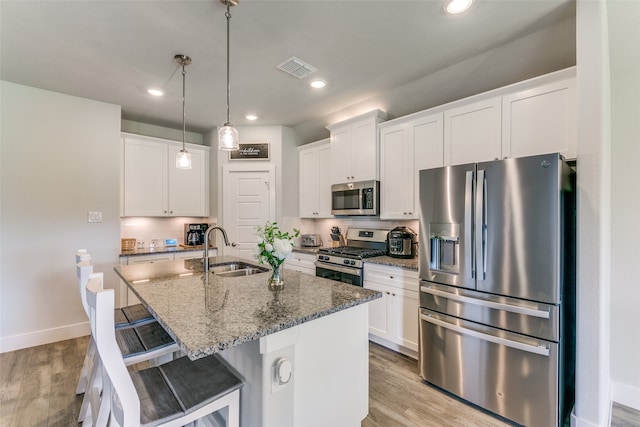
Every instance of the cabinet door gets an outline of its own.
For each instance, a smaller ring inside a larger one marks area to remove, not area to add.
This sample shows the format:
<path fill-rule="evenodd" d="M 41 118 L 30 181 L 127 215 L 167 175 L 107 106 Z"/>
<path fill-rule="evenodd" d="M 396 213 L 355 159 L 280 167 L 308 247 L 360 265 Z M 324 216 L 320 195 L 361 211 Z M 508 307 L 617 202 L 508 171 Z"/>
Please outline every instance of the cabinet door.
<path fill-rule="evenodd" d="M 413 211 L 413 202 L 412 198 L 414 193 L 413 174 L 413 152 L 409 153 L 407 149 L 408 143 L 407 124 L 399 124 L 381 129 L 380 135 L 381 163 L 380 200 L 381 208 L 380 219 L 408 219 L 408 211 Z"/>
<path fill-rule="evenodd" d="M 189 147 L 188 150 L 191 155 L 192 161 L 192 169 L 179 169 L 175 167 L 175 160 L 176 154 L 180 151 L 181 146 L 169 145 L 168 172 L 168 186 L 169 216 L 208 216 L 209 205 L 208 190 L 208 180 L 207 173 L 209 160 L 207 151 Z"/>
<path fill-rule="evenodd" d="M 445 165 L 452 165 L 470 163 L 498 159 L 502 157 L 501 129 L 501 97 L 495 97 L 486 100 L 448 110 L 444 114 L 444 145 Z"/>
<path fill-rule="evenodd" d="M 319 154 L 317 148 L 312 148 L 299 151 L 299 177 L 300 181 L 299 202 L 300 218 L 316 218 L 318 214 L 319 188 L 319 165 L 318 158 Z"/>
<path fill-rule="evenodd" d="M 373 282 L 365 281 L 364 284 L 364 288 L 382 292 L 382 297 L 368 303 L 369 315 L 369 333 L 385 339 L 390 339 L 390 325 L 389 300 L 391 292 L 387 286 Z"/>
<path fill-rule="evenodd" d="M 331 154 L 331 146 L 328 144 L 318 148 L 318 196 L 317 217 L 322 218 L 332 218 L 331 209 L 331 173 L 332 169 Z"/>
<path fill-rule="evenodd" d="M 575 78 L 548 84 L 535 88 L 518 92 L 504 97 L 502 110 L 503 118 L 503 156 L 510 157 L 518 157 L 559 152 L 567 158 L 571 159 L 576 157 L 577 143 Z"/>
<path fill-rule="evenodd" d="M 352 124 L 351 131 L 351 139 L 352 147 L 351 152 L 352 172 L 352 181 L 378 180 L 378 176 L 377 172 L 378 166 L 378 150 L 377 127 L 376 122 L 371 119 L 367 119 Z"/>
<path fill-rule="evenodd" d="M 412 173 L 413 193 L 409 194 L 407 198 L 410 204 L 407 207 L 410 218 L 419 218 L 419 170 L 435 168 L 444 166 L 443 114 L 444 113 L 436 113 L 415 120 L 410 123 L 409 128 L 412 144 L 411 150 L 413 154 L 411 159 L 413 163 Z"/>
<path fill-rule="evenodd" d="M 168 211 L 167 182 L 167 145 L 154 142 L 126 138 L 124 142 L 124 216 L 166 216 Z"/>
<path fill-rule="evenodd" d="M 396 343 L 414 351 L 418 351 L 419 319 L 419 296 L 418 292 L 404 289 L 394 289 L 391 294 L 390 299 L 392 307 L 391 311 L 394 319 L 394 330 L 392 334 Z"/>
<path fill-rule="evenodd" d="M 352 155 L 351 146 L 351 128 L 347 124 L 346 126 L 332 130 L 331 133 L 331 177 L 332 175 L 331 183 L 336 184 L 348 182 L 353 180 L 353 174 L 351 168 L 351 159 Z"/>

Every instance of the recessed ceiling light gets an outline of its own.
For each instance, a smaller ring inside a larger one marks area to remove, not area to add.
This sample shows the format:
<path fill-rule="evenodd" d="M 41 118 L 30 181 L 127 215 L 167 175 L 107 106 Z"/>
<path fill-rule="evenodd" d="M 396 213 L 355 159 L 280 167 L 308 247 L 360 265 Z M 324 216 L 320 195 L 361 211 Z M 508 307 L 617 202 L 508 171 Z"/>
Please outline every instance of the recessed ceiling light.
<path fill-rule="evenodd" d="M 164 92 L 158 89 L 148 89 L 147 91 L 150 95 L 157 96 L 163 96 L 164 94 Z"/>
<path fill-rule="evenodd" d="M 257 120 L 258 117 L 255 115 L 249 114 L 244 117 L 248 120 L 252 120 L 251 121 Z"/>
<path fill-rule="evenodd" d="M 468 9 L 472 4 L 473 0 L 452 0 L 447 3 L 445 10 L 451 14 L 456 14 L 464 11 Z"/>
<path fill-rule="evenodd" d="M 319 79 L 314 79 L 316 80 L 313 80 L 308 84 L 312 87 L 317 89 L 324 88 L 327 84 L 327 82 L 323 80 Z"/>

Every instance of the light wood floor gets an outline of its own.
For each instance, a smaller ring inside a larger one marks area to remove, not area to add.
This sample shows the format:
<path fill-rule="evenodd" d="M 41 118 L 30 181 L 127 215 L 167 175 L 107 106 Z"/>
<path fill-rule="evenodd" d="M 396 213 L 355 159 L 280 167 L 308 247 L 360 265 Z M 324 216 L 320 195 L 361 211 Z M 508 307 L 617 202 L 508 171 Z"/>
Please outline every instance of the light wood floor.
<path fill-rule="evenodd" d="M 0 354 L 0 427 L 64 427 L 75 426 L 82 398 L 75 395 L 75 388 L 88 342 L 88 336 L 41 346 Z M 417 361 L 370 343 L 370 415 L 362 422 L 362 427 L 394 427 L 398 426 L 425 427 L 495 427 L 508 425 L 488 414 L 473 408 L 422 383 L 418 377 Z M 612 427 L 640 427 L 640 411 L 614 404 Z"/>

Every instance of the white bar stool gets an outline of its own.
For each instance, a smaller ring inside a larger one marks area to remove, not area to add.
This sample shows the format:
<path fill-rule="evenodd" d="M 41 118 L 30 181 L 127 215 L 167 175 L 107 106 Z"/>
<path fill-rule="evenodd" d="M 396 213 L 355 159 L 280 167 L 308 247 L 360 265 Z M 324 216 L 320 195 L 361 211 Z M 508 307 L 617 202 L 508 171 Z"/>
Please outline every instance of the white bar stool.
<path fill-rule="evenodd" d="M 219 411 L 226 413 L 226 427 L 239 427 L 239 400 L 242 381 L 215 355 L 192 361 L 185 357 L 169 362 L 160 366 L 130 373 L 127 369 L 117 342 L 112 313 L 114 306 L 114 290 L 104 289 L 101 274 L 92 274 L 87 284 L 87 298 L 90 309 L 91 329 L 96 344 L 100 362 L 105 372 L 103 390 L 90 389 L 93 413 L 97 414 L 96 420 L 103 422 L 105 413 L 109 413 L 109 425 L 124 427 L 141 426 L 148 427 L 153 426 L 172 427 L 182 426 Z"/>

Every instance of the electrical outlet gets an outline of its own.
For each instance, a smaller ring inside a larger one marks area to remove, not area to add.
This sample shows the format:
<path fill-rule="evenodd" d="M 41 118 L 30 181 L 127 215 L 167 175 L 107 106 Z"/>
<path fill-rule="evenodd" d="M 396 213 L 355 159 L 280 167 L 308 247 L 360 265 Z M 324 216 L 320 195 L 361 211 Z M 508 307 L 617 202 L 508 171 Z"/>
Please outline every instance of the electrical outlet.
<path fill-rule="evenodd" d="M 91 223 L 101 223 L 102 221 L 102 215 L 101 211 L 88 211 L 88 222 Z"/>

